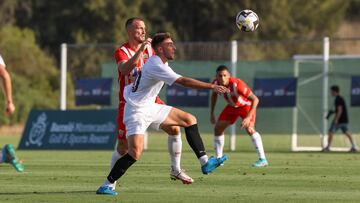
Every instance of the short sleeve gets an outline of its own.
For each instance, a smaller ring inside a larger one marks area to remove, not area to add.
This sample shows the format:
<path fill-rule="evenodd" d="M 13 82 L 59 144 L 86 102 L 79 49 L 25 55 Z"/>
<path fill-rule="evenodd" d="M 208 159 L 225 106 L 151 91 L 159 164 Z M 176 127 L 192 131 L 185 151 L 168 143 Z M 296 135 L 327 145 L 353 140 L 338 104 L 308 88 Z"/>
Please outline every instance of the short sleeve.
<path fill-rule="evenodd" d="M 125 52 L 124 51 L 123 52 L 120 48 L 116 50 L 114 56 L 116 63 L 118 63 L 120 61 L 129 60 L 129 59 Z"/>
<path fill-rule="evenodd" d="M 247 98 L 252 92 L 252 91 L 248 86 L 246 83 L 241 80 L 238 80 L 236 81 L 237 85 L 237 89 L 239 93 L 240 94 Z"/>
<path fill-rule="evenodd" d="M 173 71 L 170 66 L 169 66 L 165 64 L 160 64 L 162 65 L 154 65 L 152 66 L 150 72 L 148 69 L 148 73 L 150 77 L 155 78 L 164 82 L 169 85 L 172 85 L 177 79 L 181 77 L 182 76 L 178 74 Z"/>
<path fill-rule="evenodd" d="M 1 66 L 6 67 L 6 65 L 1 55 L 0 56 L 0 65 L 3 65 Z"/>

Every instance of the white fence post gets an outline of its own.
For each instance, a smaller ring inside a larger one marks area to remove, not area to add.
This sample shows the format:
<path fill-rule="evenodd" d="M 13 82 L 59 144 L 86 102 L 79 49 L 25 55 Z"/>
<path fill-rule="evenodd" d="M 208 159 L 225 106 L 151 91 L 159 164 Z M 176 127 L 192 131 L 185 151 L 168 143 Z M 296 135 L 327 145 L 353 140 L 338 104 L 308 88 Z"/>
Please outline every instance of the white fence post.
<path fill-rule="evenodd" d="M 231 74 L 235 77 L 236 77 L 237 69 L 237 49 L 238 49 L 237 45 L 237 41 L 236 40 L 232 40 L 234 41 L 231 41 Z M 229 138 L 229 147 L 231 151 L 235 151 L 236 147 L 236 124 L 232 124 L 234 125 L 231 125 Z"/>
<path fill-rule="evenodd" d="M 324 64 L 323 71 L 323 92 L 322 99 L 323 103 L 322 122 L 322 146 L 323 148 L 327 146 L 327 121 L 326 117 L 328 110 L 328 90 L 329 86 L 328 82 L 329 78 L 328 79 L 329 67 L 330 45 L 329 38 L 330 37 L 324 37 L 323 42 L 323 60 Z"/>
<path fill-rule="evenodd" d="M 60 75 L 61 73 L 60 80 L 60 110 L 66 110 L 66 93 L 67 67 L 67 45 L 66 43 L 62 43 L 61 46 L 61 54 L 60 58 L 61 66 Z"/>

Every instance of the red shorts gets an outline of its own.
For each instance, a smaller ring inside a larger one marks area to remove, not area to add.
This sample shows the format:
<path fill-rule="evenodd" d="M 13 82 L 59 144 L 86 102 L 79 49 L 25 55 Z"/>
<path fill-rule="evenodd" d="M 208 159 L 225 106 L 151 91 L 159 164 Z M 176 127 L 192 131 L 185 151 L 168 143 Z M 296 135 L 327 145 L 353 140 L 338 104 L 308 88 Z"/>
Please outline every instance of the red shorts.
<path fill-rule="evenodd" d="M 123 120 L 124 112 L 125 102 L 120 102 L 122 103 L 119 103 L 118 111 L 117 122 L 117 139 L 119 140 L 121 139 L 126 140 L 126 128 L 124 122 L 123 124 Z M 158 97 L 156 97 L 155 103 L 160 104 L 166 104 Z"/>
<path fill-rule="evenodd" d="M 250 111 L 251 106 L 246 106 L 238 107 L 236 108 L 229 105 L 227 105 L 223 110 L 220 115 L 218 119 L 218 121 L 227 121 L 231 123 L 232 124 L 234 124 L 238 118 L 239 117 L 241 117 L 243 119 L 247 116 L 249 111 Z M 256 112 L 251 118 L 251 125 L 255 125 L 256 119 Z"/>

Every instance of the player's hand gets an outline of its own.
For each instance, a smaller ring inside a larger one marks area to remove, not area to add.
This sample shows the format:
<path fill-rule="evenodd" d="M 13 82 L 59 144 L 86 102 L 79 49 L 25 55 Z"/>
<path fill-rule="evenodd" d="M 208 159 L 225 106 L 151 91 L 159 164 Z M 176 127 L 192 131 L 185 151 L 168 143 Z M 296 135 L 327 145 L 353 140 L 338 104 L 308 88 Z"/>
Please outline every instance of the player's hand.
<path fill-rule="evenodd" d="M 141 45 L 140 49 L 139 49 L 142 53 L 144 51 L 147 45 L 150 45 L 151 47 L 151 43 L 152 39 L 151 38 L 147 38 Z"/>
<path fill-rule="evenodd" d="M 211 114 L 210 119 L 211 124 L 215 124 L 215 118 L 214 114 Z"/>
<path fill-rule="evenodd" d="M 229 92 L 228 88 L 227 88 L 223 86 L 215 85 L 213 89 L 214 92 L 219 93 L 224 93 Z"/>
<path fill-rule="evenodd" d="M 243 119 L 241 124 L 241 128 L 245 128 L 245 129 L 249 127 L 250 127 L 251 121 L 251 117 L 247 117 Z"/>
<path fill-rule="evenodd" d="M 6 111 L 6 115 L 9 116 L 14 113 L 15 109 L 15 107 L 13 103 L 12 102 L 8 102 L 10 103 L 7 103 Z"/>

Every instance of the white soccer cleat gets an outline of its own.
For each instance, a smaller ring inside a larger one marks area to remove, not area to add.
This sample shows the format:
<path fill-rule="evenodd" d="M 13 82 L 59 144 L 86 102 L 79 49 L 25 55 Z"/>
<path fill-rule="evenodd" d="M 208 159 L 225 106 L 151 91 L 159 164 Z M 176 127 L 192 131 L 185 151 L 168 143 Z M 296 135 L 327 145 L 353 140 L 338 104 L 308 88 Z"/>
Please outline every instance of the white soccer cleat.
<path fill-rule="evenodd" d="M 192 178 L 185 173 L 185 170 L 180 170 L 180 172 L 176 172 L 173 170 L 171 170 L 170 174 L 170 178 L 173 180 L 180 180 L 184 183 L 182 184 L 191 184 L 195 181 Z"/>

